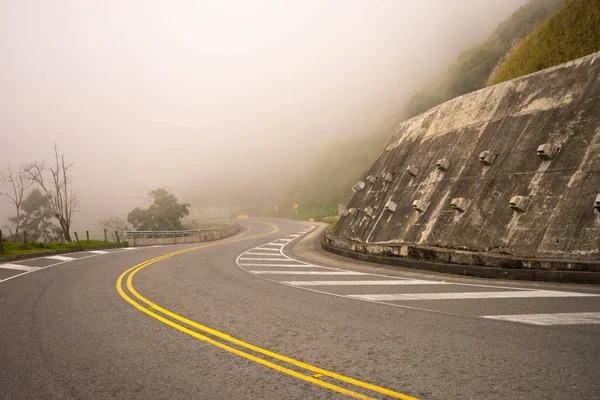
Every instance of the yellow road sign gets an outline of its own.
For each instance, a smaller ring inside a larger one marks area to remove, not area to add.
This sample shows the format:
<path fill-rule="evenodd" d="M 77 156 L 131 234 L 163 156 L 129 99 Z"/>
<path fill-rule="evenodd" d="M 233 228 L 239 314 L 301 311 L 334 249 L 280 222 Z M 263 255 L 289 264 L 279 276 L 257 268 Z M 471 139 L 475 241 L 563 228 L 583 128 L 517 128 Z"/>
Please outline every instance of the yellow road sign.
<path fill-rule="evenodd" d="M 294 203 L 293 206 L 293 208 L 297 209 L 299 207 L 297 203 Z"/>

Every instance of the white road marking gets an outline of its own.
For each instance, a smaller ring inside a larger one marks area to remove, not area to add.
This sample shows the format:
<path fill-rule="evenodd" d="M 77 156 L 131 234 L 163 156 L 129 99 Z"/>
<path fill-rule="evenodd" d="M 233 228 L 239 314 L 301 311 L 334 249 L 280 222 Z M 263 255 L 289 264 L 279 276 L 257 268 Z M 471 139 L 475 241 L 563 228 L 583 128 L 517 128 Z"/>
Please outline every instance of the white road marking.
<path fill-rule="evenodd" d="M 344 286 L 367 285 L 429 285 L 450 284 L 445 282 L 411 279 L 399 280 L 376 280 L 354 281 L 287 281 L 281 283 L 297 286 Z"/>
<path fill-rule="evenodd" d="M 246 252 L 248 253 L 244 253 L 244 255 L 254 255 L 271 256 L 275 256 L 275 254 L 271 253 L 252 253 Z"/>
<path fill-rule="evenodd" d="M 369 275 L 367 274 L 358 272 L 346 271 L 324 271 L 326 272 L 318 271 L 248 271 L 255 274 L 270 274 L 293 275 Z"/>
<path fill-rule="evenodd" d="M 348 295 L 348 297 L 359 299 L 375 301 L 393 301 L 416 300 L 441 300 L 464 299 L 485 299 L 532 298 L 565 297 L 598 297 L 599 295 L 584 293 L 566 292 L 543 290 L 525 290 L 521 291 L 489 292 L 461 292 L 439 293 L 423 293 L 401 294 L 378 294 L 356 295 Z"/>
<path fill-rule="evenodd" d="M 239 234 L 229 238 L 226 238 L 230 240 L 233 239 L 240 237 L 248 233 L 251 229 L 249 227 L 245 227 L 246 229 L 245 231 Z"/>
<path fill-rule="evenodd" d="M 580 313 L 566 313 L 544 314 L 505 315 L 483 316 L 483 318 L 514 322 L 537 325 L 543 325 L 547 326 L 552 325 L 570 325 L 593 324 L 600 324 L 600 312 L 582 312 Z"/>
<path fill-rule="evenodd" d="M 248 263 L 244 263 L 239 265 L 247 267 L 250 266 L 271 267 L 298 267 L 311 268 L 316 267 L 316 266 L 308 264 L 264 264 Z"/>
<path fill-rule="evenodd" d="M 24 265 L 16 264 L 0 264 L 0 268 L 7 269 L 25 271 L 33 271 L 39 269 L 39 267 L 33 267 Z"/>
<path fill-rule="evenodd" d="M 338 297 L 364 301 L 374 301 L 390 306 L 454 315 L 460 314 L 413 306 L 400 302 L 407 300 L 442 300 L 465 299 L 495 299 L 593 297 L 599 297 L 599 294 L 593 294 L 544 290 L 537 290 L 496 285 L 488 285 L 419 279 L 401 278 L 387 275 L 357 272 L 305 263 L 283 254 L 283 249 L 297 238 L 310 232 L 314 227 L 251 249 L 239 255 L 236 261 L 239 267 L 247 272 L 259 275 L 274 275 L 265 279 L 317 293 L 327 294 Z M 348 295 L 332 293 L 327 288 L 338 286 L 346 286 L 359 288 L 369 286 L 397 286 L 399 290 L 404 285 L 450 285 L 488 288 L 489 292 L 473 292 L 381 294 Z M 482 316 L 482 318 L 539 325 L 600 324 L 600 313 L 591 313 L 539 314 Z M 313 275 L 330 276 L 340 275 L 353 276 L 360 275 L 367 276 L 365 280 L 299 281 L 295 280 L 281 281 L 278 275 L 299 275 L 309 276 Z M 271 270 L 265 271 L 248 270 L 250 266 L 263 267 L 277 267 L 278 271 Z M 275 261 L 279 264 L 245 264 L 254 261 Z M 284 258 L 251 258 L 252 256 L 282 257 Z M 281 264 L 289 262 L 304 263 L 300 265 L 287 264 Z M 380 280 L 366 280 L 377 278 L 385 278 Z M 503 289 L 508 291 L 497 292 Z"/>
<path fill-rule="evenodd" d="M 54 260 L 65 261 L 71 261 L 76 259 L 77 258 L 64 256 L 56 255 L 54 256 L 48 256 L 43 258 Z"/>
<path fill-rule="evenodd" d="M 0 283 L 2 283 L 37 271 L 56 266 L 76 260 L 81 260 L 107 253 L 111 253 L 112 251 L 105 252 L 98 250 L 86 251 L 91 254 L 80 257 L 54 256 L 43 256 L 30 259 L 28 261 L 47 259 L 60 261 L 52 264 L 41 267 L 33 267 L 16 264 L 6 264 L 0 265 L 0 268 L 8 268 L 7 265 L 16 266 L 19 268 L 9 268 L 25 271 L 4 279 L 0 279 Z M 112 248 L 116 251 L 121 250 L 134 250 L 142 248 L 140 247 L 118 247 Z M 72 254 L 71 252 L 66 254 Z"/>

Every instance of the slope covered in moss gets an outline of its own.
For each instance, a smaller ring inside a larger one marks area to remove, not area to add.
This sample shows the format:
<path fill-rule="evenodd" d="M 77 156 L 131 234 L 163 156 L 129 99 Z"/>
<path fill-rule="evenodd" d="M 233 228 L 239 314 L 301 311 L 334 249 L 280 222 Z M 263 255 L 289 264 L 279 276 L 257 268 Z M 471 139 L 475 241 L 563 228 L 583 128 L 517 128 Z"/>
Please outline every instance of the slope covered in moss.
<path fill-rule="evenodd" d="M 488 83 L 492 85 L 545 69 L 557 65 L 600 51 L 600 0 L 569 0 L 566 5 L 544 23 L 534 32 L 523 40 L 511 53 L 493 76 Z"/>
<path fill-rule="evenodd" d="M 519 42 L 532 32 L 565 4 L 565 0 L 530 0 L 499 25 L 487 39 L 479 45 L 468 50 L 459 55 L 442 76 L 417 92 L 411 97 L 406 106 L 404 115 L 406 119 L 415 116 L 448 100 L 485 87 L 490 77 L 496 68 L 503 60 L 506 54 Z"/>
<path fill-rule="evenodd" d="M 414 116 L 452 98 L 484 87 L 492 73 L 512 47 L 530 33 L 565 4 L 565 0 L 529 0 L 496 28 L 489 38 L 479 45 L 462 53 L 448 68 L 442 76 L 416 93 L 405 105 L 397 104 L 398 113 L 373 131 L 371 135 L 364 138 L 342 142 L 327 146 L 319 153 L 314 155 L 310 168 L 303 172 L 282 194 L 278 202 L 280 209 L 279 216 L 294 217 L 295 213 L 292 204 L 299 203 L 298 216 L 304 219 L 336 214 L 338 203 L 346 203 L 352 195 L 351 186 L 361 178 L 374 161 L 385 141 L 399 122 Z M 272 204 L 263 210 L 263 214 L 274 215 Z"/>

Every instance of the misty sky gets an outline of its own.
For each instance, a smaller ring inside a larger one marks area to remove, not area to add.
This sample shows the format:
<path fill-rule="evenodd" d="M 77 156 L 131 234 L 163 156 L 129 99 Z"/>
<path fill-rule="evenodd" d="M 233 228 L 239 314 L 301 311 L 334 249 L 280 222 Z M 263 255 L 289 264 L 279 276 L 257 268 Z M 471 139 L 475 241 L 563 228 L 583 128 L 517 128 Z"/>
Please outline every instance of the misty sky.
<path fill-rule="evenodd" d="M 54 141 L 73 163 L 74 184 L 81 199 L 81 211 L 74 220 L 94 221 L 101 216 L 124 215 L 142 202 L 148 189 L 165 185 L 183 197 L 194 198 L 209 190 L 215 181 L 256 184 L 257 190 L 268 190 L 269 183 L 287 179 L 310 160 L 310 153 L 333 141 L 368 134 L 416 89 L 444 69 L 457 53 L 483 40 L 503 20 L 526 0 L 351 0 L 253 1 L 45 0 L 0 0 L 0 167 L 50 159 Z M 3 198 L 0 202 L 0 226 L 11 211 Z"/>

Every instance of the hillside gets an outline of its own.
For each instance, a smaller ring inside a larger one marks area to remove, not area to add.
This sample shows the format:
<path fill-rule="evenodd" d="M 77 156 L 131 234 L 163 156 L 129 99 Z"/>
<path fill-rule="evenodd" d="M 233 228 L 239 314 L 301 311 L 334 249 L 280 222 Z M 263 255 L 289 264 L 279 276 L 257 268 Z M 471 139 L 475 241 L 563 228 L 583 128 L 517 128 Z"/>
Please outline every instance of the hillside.
<path fill-rule="evenodd" d="M 399 104 L 396 108 L 399 112 L 376 128 L 371 135 L 364 138 L 342 142 L 327 146 L 323 151 L 313 156 L 312 167 L 300 174 L 300 178 L 293 182 L 280 198 L 280 216 L 291 217 L 295 215 L 292 204 L 299 203 L 298 216 L 304 219 L 311 217 L 316 218 L 337 213 L 337 203 L 347 203 L 352 193 L 351 188 L 354 183 L 359 180 L 375 159 L 384 143 L 399 122 L 414 116 L 452 98 L 484 87 L 495 68 L 500 64 L 507 53 L 520 41 L 565 4 L 565 0 L 530 0 L 499 25 L 490 36 L 482 44 L 460 54 L 441 77 L 419 91 L 405 105 Z M 263 213 L 270 215 L 275 215 L 270 205 Z"/>
<path fill-rule="evenodd" d="M 489 86 L 535 72 L 582 57 L 600 50 L 600 0 L 569 0 L 566 5 L 544 23 L 533 33 L 524 39 L 511 53 L 489 81 Z"/>
<path fill-rule="evenodd" d="M 480 45 L 463 52 L 448 68 L 444 74 L 411 97 L 405 108 L 404 119 L 410 118 L 446 101 L 459 96 L 485 87 L 489 78 L 511 48 L 534 30 L 565 4 L 565 0 L 530 0 L 511 15 L 508 19 L 501 23 L 491 35 Z"/>
<path fill-rule="evenodd" d="M 295 217 L 295 212 L 291 204 L 299 203 L 298 216 L 304 219 L 311 218 L 320 219 L 325 216 L 337 214 L 337 203 L 346 203 L 352 195 L 351 187 L 365 172 L 375 159 L 384 143 L 385 137 L 380 135 L 330 145 L 314 156 L 314 161 L 309 169 L 305 171 L 297 181 L 284 193 L 279 202 L 280 208 L 280 217 Z M 273 210 L 268 210 L 268 214 L 273 214 Z"/>

